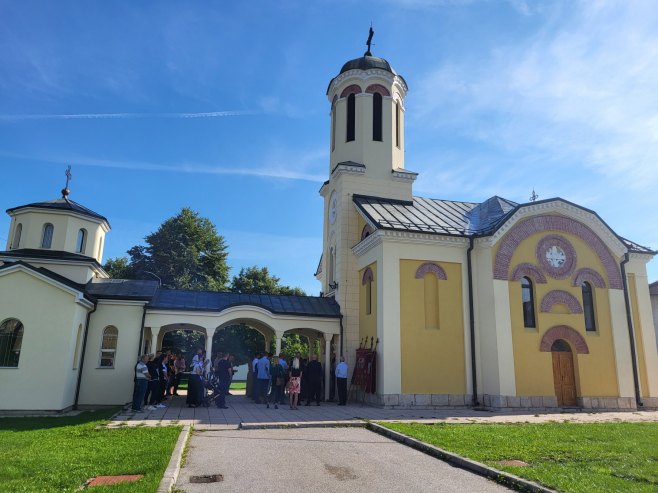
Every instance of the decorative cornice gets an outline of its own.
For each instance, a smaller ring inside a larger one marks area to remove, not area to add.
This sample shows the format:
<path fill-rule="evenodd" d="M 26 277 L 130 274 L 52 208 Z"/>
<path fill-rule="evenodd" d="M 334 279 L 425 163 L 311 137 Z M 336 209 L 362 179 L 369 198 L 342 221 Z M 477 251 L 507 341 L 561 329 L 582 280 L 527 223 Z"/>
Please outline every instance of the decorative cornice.
<path fill-rule="evenodd" d="M 378 229 L 371 235 L 351 248 L 353 252 L 356 256 L 361 256 L 376 245 L 384 241 L 389 241 L 420 245 L 441 246 L 466 249 L 469 243 L 468 239 L 463 237 L 433 235 L 411 232 Z"/>
<path fill-rule="evenodd" d="M 365 166 L 361 165 L 353 165 L 345 163 L 338 163 L 334 168 L 332 172 L 332 176 L 339 176 L 342 174 L 350 174 L 361 175 L 365 174 L 366 170 Z"/>
<path fill-rule="evenodd" d="M 392 169 L 392 175 L 393 179 L 397 181 L 408 182 L 414 182 L 418 175 L 418 173 L 410 171 L 405 170 L 400 168 Z"/>
<path fill-rule="evenodd" d="M 7 211 L 7 213 L 10 217 L 14 217 L 24 213 L 34 213 L 54 215 L 62 215 L 79 219 L 100 225 L 104 232 L 108 233 L 111 229 L 107 221 L 102 219 L 83 214 L 72 210 L 50 209 L 35 207 L 26 207 L 13 211 Z"/>
<path fill-rule="evenodd" d="M 328 90 L 328 94 L 332 94 L 335 89 L 347 79 L 357 79 L 364 82 L 373 78 L 383 79 L 393 86 L 397 86 L 401 94 L 402 98 L 406 97 L 408 91 L 408 87 L 402 78 L 385 70 L 379 69 L 371 69 L 365 70 L 357 69 L 353 69 L 340 74 L 333 79 Z"/>

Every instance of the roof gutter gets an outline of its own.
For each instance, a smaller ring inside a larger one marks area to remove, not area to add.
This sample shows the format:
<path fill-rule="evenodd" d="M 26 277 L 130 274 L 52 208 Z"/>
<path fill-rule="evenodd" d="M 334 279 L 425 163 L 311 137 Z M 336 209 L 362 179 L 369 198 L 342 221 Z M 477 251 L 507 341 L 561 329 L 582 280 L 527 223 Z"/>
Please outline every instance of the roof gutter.
<path fill-rule="evenodd" d="M 474 247 L 474 237 L 470 236 L 469 239 L 469 247 L 467 251 L 467 265 L 469 309 L 470 341 L 472 388 L 472 406 L 476 407 L 480 405 L 478 398 L 477 378 L 476 355 L 475 329 L 474 310 L 473 284 L 472 267 L 472 251 Z"/>
<path fill-rule="evenodd" d="M 636 405 L 639 407 L 643 407 L 643 403 L 641 397 L 637 360 L 634 331 L 632 318 L 632 314 L 625 265 L 630 261 L 630 255 L 628 251 L 624 255 L 624 260 L 621 261 L 620 265 L 623 285 L 624 297 L 628 328 L 631 353 L 631 357 L 633 376 Z"/>
<path fill-rule="evenodd" d="M 145 326 L 145 321 L 147 304 L 144 304 L 143 308 L 143 312 L 141 324 L 139 340 L 138 347 L 138 358 L 142 357 L 143 345 L 143 338 Z"/>
<path fill-rule="evenodd" d="M 77 411 L 78 406 L 81 383 L 85 358 L 89 327 L 91 314 L 97 310 L 97 302 L 94 302 L 93 309 L 88 312 L 86 318 L 82 347 L 79 366 L 78 371 L 76 389 L 74 402 L 73 409 Z"/>

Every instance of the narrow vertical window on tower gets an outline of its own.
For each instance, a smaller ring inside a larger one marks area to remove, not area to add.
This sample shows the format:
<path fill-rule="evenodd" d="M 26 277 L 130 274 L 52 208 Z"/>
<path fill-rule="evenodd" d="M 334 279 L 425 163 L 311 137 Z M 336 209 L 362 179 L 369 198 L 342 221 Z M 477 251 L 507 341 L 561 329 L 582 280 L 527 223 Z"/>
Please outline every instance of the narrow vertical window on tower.
<path fill-rule="evenodd" d="M 584 282 L 582 285 L 583 309 L 584 313 L 585 327 L 586 331 L 596 331 L 595 314 L 594 303 L 593 288 L 589 282 Z"/>
<path fill-rule="evenodd" d="M 396 147 L 400 148 L 400 103 L 396 101 L 395 110 L 395 135 Z"/>
<path fill-rule="evenodd" d="M 87 233 L 85 229 L 80 229 L 78 233 L 78 235 L 76 245 L 76 252 L 79 253 L 84 253 L 86 245 L 86 243 Z"/>
<path fill-rule="evenodd" d="M 378 93 L 373 93 L 373 141 L 382 141 L 382 96 Z"/>
<path fill-rule="evenodd" d="M 331 150 L 333 151 L 335 150 L 336 132 L 336 104 L 332 105 L 331 116 L 332 123 L 331 136 Z"/>
<path fill-rule="evenodd" d="M 347 107 L 346 138 L 346 142 L 354 141 L 355 139 L 356 116 L 355 99 L 355 94 L 350 94 L 347 99 Z"/>
<path fill-rule="evenodd" d="M 45 248 L 47 249 L 51 248 L 54 229 L 53 225 L 50 223 L 46 223 L 44 226 L 42 236 L 41 248 Z"/>
<path fill-rule="evenodd" d="M 536 328 L 534 300 L 533 285 L 531 280 L 524 276 L 521 281 L 524 327 L 531 328 Z"/>
<path fill-rule="evenodd" d="M 20 244 L 20 241 L 22 233 L 22 223 L 18 223 L 15 229 L 13 241 L 11 248 L 14 249 L 18 249 Z"/>

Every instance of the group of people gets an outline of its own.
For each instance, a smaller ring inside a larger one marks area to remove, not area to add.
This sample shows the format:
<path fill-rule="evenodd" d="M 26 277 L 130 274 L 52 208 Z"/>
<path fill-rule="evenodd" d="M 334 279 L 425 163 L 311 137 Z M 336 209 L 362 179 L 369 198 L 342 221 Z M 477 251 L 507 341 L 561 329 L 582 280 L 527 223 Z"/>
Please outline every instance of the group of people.
<path fill-rule="evenodd" d="M 154 354 L 143 354 L 135 366 L 134 387 L 132 410 L 136 412 L 142 412 L 146 409 L 151 410 L 168 407 L 163 403 L 170 395 L 178 395 L 178 389 L 183 374 L 186 370 L 187 364 L 183 355 L 178 353 L 158 351 Z"/>
<path fill-rule="evenodd" d="M 277 410 L 279 404 L 284 404 L 285 394 L 287 390 L 290 409 L 298 409 L 299 400 L 306 399 L 306 406 L 310 406 L 313 400 L 318 407 L 322 399 L 322 388 L 325 372 L 315 353 L 311 356 L 310 360 L 302 359 L 298 352 L 289 364 L 282 352 L 279 356 L 269 353 L 257 353 L 252 361 L 247 382 L 247 396 L 252 398 L 256 404 L 266 404 L 268 409 L 272 403 Z M 343 356 L 333 370 L 339 398 L 339 405 L 345 405 L 347 398 L 347 378 L 348 368 Z M 329 400 L 333 400 L 332 394 Z"/>
<path fill-rule="evenodd" d="M 301 399 L 306 398 L 306 406 L 310 406 L 313 400 L 319 407 L 322 399 L 322 389 L 324 378 L 324 370 L 316 355 L 312 355 L 310 360 L 302 359 L 298 352 L 288 363 L 283 353 L 278 356 L 268 353 L 257 353 L 250 365 L 247 383 L 246 395 L 259 404 L 272 405 L 276 409 L 283 404 L 287 391 L 290 409 L 297 409 Z M 188 368 L 184 356 L 170 351 L 165 353 L 159 351 L 154 354 L 144 354 L 135 365 L 135 384 L 133 397 L 132 410 L 136 412 L 168 407 L 163 403 L 170 395 L 177 395 L 182 375 Z M 199 348 L 190 365 L 186 403 L 190 408 L 203 405 L 208 382 L 212 382 L 216 391 L 216 407 L 227 409 L 226 400 L 235 371 L 232 355 L 221 353 L 211 362 L 203 349 Z M 332 371 L 330 400 L 334 399 L 334 390 L 338 390 L 339 406 L 346 405 L 348 367 L 342 355 L 338 364 L 332 363 Z"/>

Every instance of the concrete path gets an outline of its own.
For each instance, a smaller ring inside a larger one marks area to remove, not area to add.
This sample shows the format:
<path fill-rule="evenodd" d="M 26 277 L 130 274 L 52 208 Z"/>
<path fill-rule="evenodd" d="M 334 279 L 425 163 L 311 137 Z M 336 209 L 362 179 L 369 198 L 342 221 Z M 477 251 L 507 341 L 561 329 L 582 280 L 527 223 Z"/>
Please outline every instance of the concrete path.
<path fill-rule="evenodd" d="M 596 412 L 550 412 L 540 411 L 492 412 L 460 408 L 436 410 L 420 409 L 386 409 L 351 403 L 346 406 L 338 406 L 334 403 L 323 403 L 319 406 L 300 406 L 298 410 L 290 410 L 287 405 L 279 406 L 279 410 L 268 409 L 263 405 L 257 405 L 244 396 L 237 395 L 226 398 L 229 409 L 224 410 L 213 407 L 188 408 L 185 404 L 185 396 L 180 396 L 166 402 L 168 408 L 142 413 L 134 413 L 128 410 L 122 412 L 113 418 L 113 425 L 152 425 L 183 424 L 193 425 L 197 429 L 232 429 L 251 424 L 268 424 L 291 425 L 298 423 L 310 423 L 345 424 L 364 420 L 465 423 L 484 423 L 491 422 L 514 423 L 559 421 L 582 422 L 625 421 L 658 421 L 658 411 Z"/>
<path fill-rule="evenodd" d="M 188 493 L 224 491 L 239 492 L 272 491 L 372 492 L 378 491 L 451 492 L 477 491 L 482 492 L 504 492 L 509 490 L 484 478 L 454 467 L 434 458 L 362 428 L 307 428 L 303 429 L 235 430 L 196 431 L 191 439 L 187 461 L 178 478 L 177 487 Z M 203 484 L 190 483 L 190 476 L 223 474 L 223 482 Z"/>

